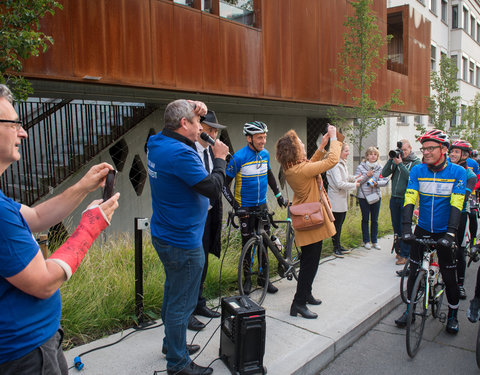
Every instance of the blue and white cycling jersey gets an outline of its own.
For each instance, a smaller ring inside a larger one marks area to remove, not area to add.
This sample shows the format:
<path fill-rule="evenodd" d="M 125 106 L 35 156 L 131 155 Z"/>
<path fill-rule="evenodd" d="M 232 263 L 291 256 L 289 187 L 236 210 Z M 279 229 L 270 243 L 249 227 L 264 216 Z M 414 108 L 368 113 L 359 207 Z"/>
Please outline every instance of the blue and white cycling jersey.
<path fill-rule="evenodd" d="M 235 185 L 234 196 L 237 203 L 243 207 L 250 207 L 262 205 L 267 202 L 268 171 L 270 170 L 269 155 L 268 151 L 264 149 L 258 153 L 253 150 L 247 145 L 235 153 L 232 157 L 226 169 L 226 175 L 235 179 Z"/>

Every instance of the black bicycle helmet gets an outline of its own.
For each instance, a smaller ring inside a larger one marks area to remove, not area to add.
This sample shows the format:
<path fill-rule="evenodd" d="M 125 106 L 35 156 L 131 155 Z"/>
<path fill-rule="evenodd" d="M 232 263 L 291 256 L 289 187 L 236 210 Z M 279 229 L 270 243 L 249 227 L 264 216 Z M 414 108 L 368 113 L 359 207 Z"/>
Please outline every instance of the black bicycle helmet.
<path fill-rule="evenodd" d="M 251 122 L 246 122 L 244 126 L 243 133 L 246 137 L 246 135 L 252 136 L 255 134 L 260 134 L 267 133 L 268 129 L 266 124 L 260 121 L 253 121 Z"/>
<path fill-rule="evenodd" d="M 433 141 L 449 147 L 450 143 L 448 136 L 444 131 L 436 129 L 434 129 L 426 132 L 421 136 L 419 138 L 420 143 L 422 143 L 422 144 L 427 141 Z"/>

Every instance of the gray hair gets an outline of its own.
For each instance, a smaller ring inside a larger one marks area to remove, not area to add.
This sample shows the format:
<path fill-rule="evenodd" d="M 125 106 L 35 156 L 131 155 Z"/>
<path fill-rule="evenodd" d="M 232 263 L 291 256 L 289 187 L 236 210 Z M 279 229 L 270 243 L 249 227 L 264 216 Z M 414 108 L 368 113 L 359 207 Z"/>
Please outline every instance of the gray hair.
<path fill-rule="evenodd" d="M 12 105 L 13 103 L 13 96 L 11 90 L 4 84 L 0 84 L 0 98 L 6 98 Z"/>
<path fill-rule="evenodd" d="M 190 103 L 186 100 L 182 99 L 178 99 L 168 104 L 165 110 L 164 119 L 166 129 L 175 130 L 180 128 L 180 122 L 182 118 L 186 118 L 188 121 L 192 121 L 195 115 L 194 110 L 195 107 L 193 103 Z"/>

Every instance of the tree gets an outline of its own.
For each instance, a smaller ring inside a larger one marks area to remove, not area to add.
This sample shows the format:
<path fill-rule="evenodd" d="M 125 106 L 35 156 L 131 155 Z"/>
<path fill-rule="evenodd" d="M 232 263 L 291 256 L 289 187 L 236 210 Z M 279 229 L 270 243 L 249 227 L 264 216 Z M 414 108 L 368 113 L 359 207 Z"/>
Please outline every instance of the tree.
<path fill-rule="evenodd" d="M 23 68 L 23 60 L 27 59 L 32 56 L 38 56 L 41 52 L 45 52 L 51 43 L 53 45 L 53 39 L 39 30 L 40 26 L 39 21 L 48 13 L 53 15 L 56 8 L 62 9 L 61 4 L 54 0 L 0 0 L 0 83 L 6 84 L 11 88 L 16 100 L 25 100 L 33 91 L 30 84 L 24 77 L 17 75 Z"/>
<path fill-rule="evenodd" d="M 478 150 L 480 146 L 479 134 L 480 124 L 480 93 L 477 93 L 474 98 L 471 105 L 467 107 L 465 113 L 462 117 L 463 126 L 461 131 L 459 135 L 463 139 L 467 140 L 472 144 L 473 148 Z"/>
<path fill-rule="evenodd" d="M 346 18 L 345 24 L 346 31 L 343 35 L 344 41 L 343 50 L 338 54 L 339 68 L 333 71 L 339 74 L 339 87 L 348 94 L 354 105 L 350 107 L 341 106 L 336 110 L 330 111 L 331 117 L 345 126 L 344 130 L 349 135 L 356 146 L 360 158 L 362 151 L 362 143 L 366 136 L 385 123 L 385 118 L 393 105 L 400 105 L 404 104 L 399 98 L 400 90 L 394 90 L 391 95 L 383 105 L 378 105 L 377 101 L 370 97 L 369 90 L 376 78 L 378 70 L 385 66 L 386 56 L 381 56 L 381 48 L 393 37 L 389 35 L 383 35 L 379 28 L 376 15 L 372 8 L 373 0 L 356 0 L 350 2 L 354 10 L 354 15 Z M 354 118 L 353 124 L 348 124 L 346 120 Z"/>
<path fill-rule="evenodd" d="M 428 109 L 431 122 L 436 129 L 447 130 L 447 125 L 457 113 L 459 105 L 460 97 L 453 94 L 458 91 L 457 71 L 458 71 L 455 61 L 443 55 L 440 62 L 440 72 L 431 71 L 431 90 L 432 94 L 429 98 L 429 107 Z M 450 128 L 450 133 L 457 134 L 460 129 Z M 424 132 L 426 129 L 422 126 L 417 126 L 417 130 Z"/>

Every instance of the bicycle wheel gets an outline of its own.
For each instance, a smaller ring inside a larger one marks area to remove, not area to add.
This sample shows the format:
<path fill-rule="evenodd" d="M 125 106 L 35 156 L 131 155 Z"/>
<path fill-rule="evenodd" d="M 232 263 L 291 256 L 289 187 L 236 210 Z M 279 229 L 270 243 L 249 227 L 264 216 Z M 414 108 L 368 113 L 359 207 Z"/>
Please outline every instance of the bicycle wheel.
<path fill-rule="evenodd" d="M 407 284 L 409 269 L 410 263 L 410 259 L 408 258 L 402 270 L 402 273 L 400 281 L 400 293 L 402 301 L 406 304 L 408 304 L 407 295 L 407 287 L 406 289 Z"/>
<path fill-rule="evenodd" d="M 438 283 L 434 285 L 433 290 L 432 297 L 431 295 L 432 301 L 431 305 L 432 311 L 432 315 L 435 319 L 440 317 L 440 310 L 442 305 L 443 299 L 445 292 L 445 285 L 444 283 L 439 281 Z"/>
<path fill-rule="evenodd" d="M 476 350 L 476 359 L 477 367 L 480 368 L 480 325 L 479 323 L 479 327 L 477 335 Z"/>
<path fill-rule="evenodd" d="M 267 292 L 269 276 L 269 270 L 268 255 L 261 239 L 252 236 L 243 247 L 241 256 L 239 260 L 238 271 L 238 283 L 239 293 L 242 295 L 247 295 L 260 306 L 263 301 Z"/>
<path fill-rule="evenodd" d="M 286 241 L 284 249 L 285 249 L 283 256 L 291 265 L 290 271 L 294 278 L 298 281 L 298 270 L 300 266 L 301 248 L 295 244 L 295 239 L 293 226 L 289 225 L 287 231 Z M 288 279 L 288 273 L 287 276 Z"/>
<path fill-rule="evenodd" d="M 415 356 L 419 348 L 423 335 L 423 333 L 427 316 L 427 307 L 428 305 L 426 289 L 426 279 L 425 272 L 423 269 L 418 273 L 412 292 L 412 296 L 416 296 L 415 301 L 412 297 L 408 307 L 408 313 L 406 333 L 406 346 L 408 355 L 412 358 Z"/>

